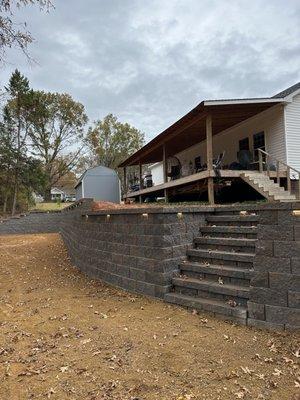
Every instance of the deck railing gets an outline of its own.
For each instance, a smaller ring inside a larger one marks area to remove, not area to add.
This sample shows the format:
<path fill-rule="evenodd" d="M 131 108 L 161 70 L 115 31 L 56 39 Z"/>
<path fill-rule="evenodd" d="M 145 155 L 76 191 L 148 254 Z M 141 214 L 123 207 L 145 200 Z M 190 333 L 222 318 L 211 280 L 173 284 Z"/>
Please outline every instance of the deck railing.
<path fill-rule="evenodd" d="M 270 169 L 271 165 L 270 161 L 275 161 L 277 176 L 277 182 L 280 186 L 280 171 L 281 173 L 280 165 L 284 166 L 284 171 L 286 172 L 287 186 L 288 191 L 291 192 L 291 171 L 294 171 L 296 174 L 295 179 L 298 175 L 298 185 L 296 197 L 300 200 L 300 171 L 289 165 L 285 163 L 269 153 L 261 149 L 258 149 L 259 161 L 259 171 L 263 173 L 263 172 L 267 172 L 267 173 L 270 178 Z M 263 159 L 265 156 L 265 163 L 266 169 L 264 169 L 264 163 Z"/>

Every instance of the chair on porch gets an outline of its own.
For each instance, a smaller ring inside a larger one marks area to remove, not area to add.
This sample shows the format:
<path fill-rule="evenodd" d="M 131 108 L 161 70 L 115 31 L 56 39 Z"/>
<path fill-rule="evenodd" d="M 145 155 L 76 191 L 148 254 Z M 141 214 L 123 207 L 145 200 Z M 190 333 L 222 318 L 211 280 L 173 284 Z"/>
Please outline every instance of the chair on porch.
<path fill-rule="evenodd" d="M 243 150 L 239 150 L 237 154 L 238 163 L 239 163 L 242 170 L 249 170 L 253 168 L 253 155 L 251 151 L 244 149 Z"/>
<path fill-rule="evenodd" d="M 213 168 L 215 173 L 217 177 L 220 177 L 220 173 L 219 171 L 222 167 L 223 159 L 224 161 L 225 151 L 224 151 L 216 158 L 218 159 L 213 160 Z"/>

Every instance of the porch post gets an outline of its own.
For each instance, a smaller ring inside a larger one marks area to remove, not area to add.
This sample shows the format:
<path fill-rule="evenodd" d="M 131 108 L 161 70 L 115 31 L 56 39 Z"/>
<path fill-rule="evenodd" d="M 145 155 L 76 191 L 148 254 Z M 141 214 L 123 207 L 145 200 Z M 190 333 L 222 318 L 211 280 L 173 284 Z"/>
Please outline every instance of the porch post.
<path fill-rule="evenodd" d="M 163 175 L 164 183 L 167 183 L 167 162 L 166 151 L 166 147 L 164 143 L 163 145 Z M 168 200 L 168 195 L 167 190 L 165 187 L 164 192 L 165 202 L 169 201 Z"/>
<path fill-rule="evenodd" d="M 214 205 L 214 184 L 213 177 L 211 176 L 213 172 L 213 157 L 212 136 L 212 118 L 210 113 L 206 118 L 206 134 L 207 156 L 207 168 L 209 176 L 208 179 L 208 200 L 210 205 Z"/>
<path fill-rule="evenodd" d="M 125 167 L 123 168 L 124 176 L 124 195 L 128 194 L 127 193 L 127 168 Z"/>
<path fill-rule="evenodd" d="M 142 177 L 142 165 L 140 161 L 139 166 L 139 182 L 140 190 L 144 189 L 143 188 Z M 142 203 L 142 197 L 140 194 L 139 198 L 139 202 Z"/>

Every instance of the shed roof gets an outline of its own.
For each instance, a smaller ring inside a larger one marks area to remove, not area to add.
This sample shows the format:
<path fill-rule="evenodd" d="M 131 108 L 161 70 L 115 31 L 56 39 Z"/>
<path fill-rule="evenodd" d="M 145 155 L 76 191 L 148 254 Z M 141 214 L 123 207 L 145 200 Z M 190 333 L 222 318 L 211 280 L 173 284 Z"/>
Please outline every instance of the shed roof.
<path fill-rule="evenodd" d="M 117 174 L 118 173 L 114 170 L 110 168 L 103 166 L 99 165 L 99 166 L 92 167 L 87 169 L 80 177 L 76 183 L 75 187 L 74 188 L 76 189 L 82 181 L 86 175 L 95 175 L 100 176 L 100 175 L 104 176 L 105 175 L 116 176 Z"/>

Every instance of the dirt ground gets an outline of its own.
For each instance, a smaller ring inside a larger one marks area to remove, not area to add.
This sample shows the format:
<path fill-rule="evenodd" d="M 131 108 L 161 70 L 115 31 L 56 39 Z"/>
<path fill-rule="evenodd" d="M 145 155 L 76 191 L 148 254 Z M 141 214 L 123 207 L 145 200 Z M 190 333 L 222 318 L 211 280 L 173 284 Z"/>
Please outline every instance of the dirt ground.
<path fill-rule="evenodd" d="M 71 265 L 59 235 L 55 234 L 39 235 L 0 236 L 0 400 L 31 399 L 147 400 L 240 399 L 268 399 L 285 400 L 300 399 L 300 338 L 294 333 L 270 333 L 223 322 L 205 314 L 199 314 L 154 300 L 128 293 L 88 279 Z"/>

